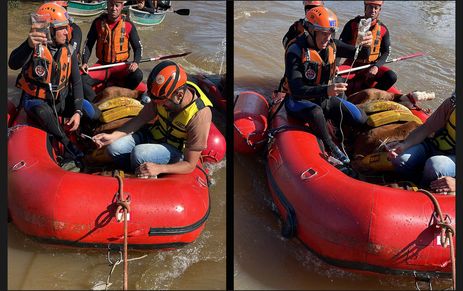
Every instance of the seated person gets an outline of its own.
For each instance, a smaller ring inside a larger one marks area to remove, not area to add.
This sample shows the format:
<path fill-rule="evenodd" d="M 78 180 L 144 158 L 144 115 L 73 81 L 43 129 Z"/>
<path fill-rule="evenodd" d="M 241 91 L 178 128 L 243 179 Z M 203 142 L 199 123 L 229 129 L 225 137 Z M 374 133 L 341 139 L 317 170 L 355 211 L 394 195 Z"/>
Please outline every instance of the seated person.
<path fill-rule="evenodd" d="M 346 100 L 337 96 L 342 95 L 347 88 L 347 83 L 333 83 L 336 72 L 336 57 L 350 57 L 354 55 L 356 49 L 352 46 L 343 46 L 337 47 L 332 37 L 338 26 L 337 16 L 330 10 L 324 7 L 316 7 L 308 11 L 304 23 L 307 33 L 297 37 L 293 43 L 289 45 L 285 55 L 285 75 L 282 87 L 288 96 L 285 100 L 285 108 L 289 115 L 304 122 L 309 122 L 316 135 L 322 140 L 326 148 L 334 158 L 345 164 L 350 162 L 349 158 L 343 153 L 333 141 L 329 133 L 325 116 L 335 121 L 336 126 L 340 123 L 341 109 L 344 122 L 351 125 L 363 125 L 367 119 L 365 112 Z M 368 48 L 363 48 L 359 55 L 370 53 Z"/>
<path fill-rule="evenodd" d="M 451 192 L 455 192 L 456 161 L 455 157 L 456 125 L 456 101 L 455 92 L 451 97 L 446 99 L 426 121 L 425 123 L 417 128 L 402 142 L 392 145 L 388 156 L 391 160 L 397 172 L 401 174 L 416 180 L 420 179 L 421 186 L 428 188 L 438 193 Z"/>
<path fill-rule="evenodd" d="M 110 134 L 104 133 L 95 135 L 93 139 L 99 148 L 108 144 L 107 151 L 119 168 L 134 170 L 139 177 L 156 176 L 163 173 L 187 174 L 194 170 L 203 150 L 207 147 L 207 142 L 212 116 L 211 108 L 212 104 L 203 92 L 194 83 L 187 81 L 187 75 L 181 66 L 171 61 L 163 61 L 154 67 L 148 78 L 148 93 L 153 101 L 145 105 L 138 115 L 125 124 L 119 129 Z M 154 127 L 145 125 L 150 121 L 157 117 Z"/>
<path fill-rule="evenodd" d="M 32 24 L 28 39 L 11 53 L 9 60 L 9 67 L 14 70 L 22 67 L 22 71 L 18 77 L 16 86 L 22 89 L 22 104 L 28 117 L 49 133 L 58 139 L 64 146 L 65 150 L 75 158 L 80 159 L 84 154 L 70 142 L 58 120 L 58 115 L 71 118 L 66 124 L 72 132 L 79 128 L 82 116 L 91 120 L 98 120 L 100 113 L 97 107 L 83 99 L 82 84 L 76 54 L 71 53 L 72 49 L 68 44 L 69 23 L 66 10 L 62 7 L 54 3 L 46 3 L 38 8 L 37 15 L 49 15 L 51 42 L 47 41 L 47 34 L 40 30 L 36 24 Z"/>
<path fill-rule="evenodd" d="M 344 42 L 349 44 L 356 45 L 359 23 L 361 19 L 367 18 L 371 18 L 371 25 L 369 31 L 373 38 L 369 57 L 359 57 L 355 60 L 354 67 L 369 64 L 374 64 L 371 67 L 358 72 L 353 80 L 349 82 L 349 92 L 353 93 L 370 87 L 373 82 L 376 82 L 375 88 L 383 90 L 387 90 L 393 86 L 397 79 L 396 73 L 384 65 L 390 54 L 390 38 L 389 31 L 385 25 L 379 21 L 380 12 L 384 1 L 364 1 L 364 16 L 358 16 L 346 23 L 339 39 Z M 349 59 L 343 64 L 352 65 L 353 59 Z"/>
<path fill-rule="evenodd" d="M 141 59 L 142 53 L 142 47 L 135 25 L 121 13 L 124 5 L 124 0 L 108 0 L 107 12 L 98 17 L 93 21 L 87 36 L 84 49 L 82 55 L 82 64 L 81 68 L 84 73 L 82 77 L 85 98 L 92 102 L 95 99 L 96 95 L 92 88 L 96 84 L 113 80 L 119 85 L 130 89 L 134 89 L 139 85 L 143 78 L 143 74 L 138 65 Z M 134 60 L 128 67 L 124 66 L 113 67 L 101 70 L 88 71 L 88 61 L 96 41 L 96 55 L 98 59 L 97 64 L 110 64 L 128 61 L 130 55 L 129 44 L 132 48 L 134 53 Z"/>

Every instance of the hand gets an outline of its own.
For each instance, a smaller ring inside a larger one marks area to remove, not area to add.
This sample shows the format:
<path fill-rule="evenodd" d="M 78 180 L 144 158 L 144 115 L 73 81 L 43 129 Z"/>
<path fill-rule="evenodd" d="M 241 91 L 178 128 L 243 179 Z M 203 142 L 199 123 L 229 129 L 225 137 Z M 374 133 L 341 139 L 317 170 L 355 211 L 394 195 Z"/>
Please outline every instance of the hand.
<path fill-rule="evenodd" d="M 133 72 L 137 70 L 138 68 L 138 64 L 134 62 L 132 62 L 128 68 L 129 73 L 130 72 Z"/>
<path fill-rule="evenodd" d="M 327 92 L 329 97 L 337 96 L 338 95 L 346 91 L 347 89 L 347 83 L 334 83 L 330 85 L 329 84 Z"/>
<path fill-rule="evenodd" d="M 367 47 L 371 47 L 373 38 L 372 39 L 372 35 L 371 31 L 369 31 L 364 34 L 362 38 L 360 35 L 358 40 L 357 38 L 357 43 L 361 46 Z"/>
<path fill-rule="evenodd" d="M 86 64 L 82 64 L 80 68 L 85 74 L 88 74 L 88 64 L 84 63 Z"/>
<path fill-rule="evenodd" d="M 399 142 L 395 141 L 397 142 L 392 142 L 387 145 L 389 149 L 388 150 L 388 157 L 387 155 L 388 160 L 392 160 L 396 158 L 397 156 L 403 152 L 405 148 L 403 143 L 401 142 Z"/>
<path fill-rule="evenodd" d="M 447 194 L 450 192 L 455 192 L 456 190 L 456 179 L 452 177 L 446 176 L 445 176 L 435 180 L 430 183 L 430 188 L 437 193 Z"/>
<path fill-rule="evenodd" d="M 110 134 L 105 133 L 101 133 L 96 135 L 92 137 L 93 140 L 96 144 L 98 148 L 100 148 L 106 145 L 110 144 L 119 138 L 120 137 L 116 135 L 116 132 L 114 132 Z"/>
<path fill-rule="evenodd" d="M 32 25 L 31 29 L 29 33 L 27 41 L 28 41 L 28 45 L 32 48 L 34 48 L 36 45 L 41 44 L 46 45 L 47 43 L 47 39 L 46 34 L 42 32 L 36 31 L 37 27 L 33 25 Z"/>
<path fill-rule="evenodd" d="M 378 72 L 378 67 L 374 66 L 372 66 L 369 70 L 366 76 L 367 79 L 370 79 L 374 77 Z"/>
<path fill-rule="evenodd" d="M 80 124 L 80 121 L 81 117 L 79 113 L 74 113 L 74 114 L 71 118 L 66 124 L 66 126 L 70 126 L 71 128 L 70 127 L 69 131 L 73 131 L 77 130 Z"/>
<path fill-rule="evenodd" d="M 160 174 L 162 173 L 162 165 L 154 163 L 148 162 L 146 162 L 142 164 L 135 170 L 135 174 L 139 177 L 144 178 L 155 177 Z"/>

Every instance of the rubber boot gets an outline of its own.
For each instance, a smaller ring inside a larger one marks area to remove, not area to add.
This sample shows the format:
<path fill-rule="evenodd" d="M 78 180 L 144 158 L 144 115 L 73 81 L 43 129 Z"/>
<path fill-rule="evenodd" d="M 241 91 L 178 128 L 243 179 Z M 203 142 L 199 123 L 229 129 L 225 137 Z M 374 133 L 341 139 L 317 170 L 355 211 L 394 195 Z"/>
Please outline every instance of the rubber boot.
<path fill-rule="evenodd" d="M 335 145 L 334 145 L 330 147 L 330 151 L 332 156 L 337 159 L 344 164 L 348 164 L 350 163 L 350 159 Z"/>

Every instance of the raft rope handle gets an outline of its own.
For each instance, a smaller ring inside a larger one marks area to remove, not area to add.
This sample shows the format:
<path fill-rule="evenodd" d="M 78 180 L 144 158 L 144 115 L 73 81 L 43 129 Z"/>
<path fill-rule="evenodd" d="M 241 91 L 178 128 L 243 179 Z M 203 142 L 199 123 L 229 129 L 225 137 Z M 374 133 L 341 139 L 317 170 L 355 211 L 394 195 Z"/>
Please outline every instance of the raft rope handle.
<path fill-rule="evenodd" d="M 124 264 L 123 275 L 123 290 L 128 290 L 128 262 L 127 257 L 128 249 L 127 251 L 128 245 L 128 214 L 130 211 L 130 196 L 124 197 L 123 187 L 123 183 L 124 171 L 117 171 L 115 176 L 118 181 L 119 187 L 118 192 L 118 196 L 116 201 L 117 205 L 115 216 L 116 214 L 116 219 L 119 223 L 118 214 L 123 209 L 124 231 L 123 259 Z"/>
<path fill-rule="evenodd" d="M 21 169 L 27 165 L 25 161 L 23 160 L 21 160 L 15 164 L 11 169 L 11 171 L 17 171 Z"/>
<path fill-rule="evenodd" d="M 266 140 L 264 139 L 260 141 L 252 142 L 249 138 L 253 136 L 258 134 L 256 133 L 251 133 L 246 137 L 244 137 L 244 135 L 242 131 L 237 127 L 235 123 L 234 122 L 234 127 L 238 132 L 245 140 L 248 146 L 252 147 L 253 149 L 257 147 L 258 144 L 266 142 Z M 261 135 L 263 135 L 262 133 Z"/>
<path fill-rule="evenodd" d="M 419 189 L 418 191 L 423 193 L 430 198 L 434 206 L 435 210 L 433 216 L 438 220 L 436 223 L 436 228 L 441 228 L 441 235 L 440 240 L 442 247 L 446 248 L 450 244 L 450 257 L 452 265 L 452 274 L 453 290 L 456 290 L 456 262 L 454 245 L 453 240 L 453 236 L 455 235 L 455 231 L 451 225 L 450 217 L 447 214 L 444 219 L 439 203 L 432 193 L 428 191 L 423 189 Z"/>
<path fill-rule="evenodd" d="M 308 169 L 302 172 L 300 176 L 301 180 L 307 180 L 312 178 L 318 174 L 318 172 L 311 168 L 308 168 Z"/>

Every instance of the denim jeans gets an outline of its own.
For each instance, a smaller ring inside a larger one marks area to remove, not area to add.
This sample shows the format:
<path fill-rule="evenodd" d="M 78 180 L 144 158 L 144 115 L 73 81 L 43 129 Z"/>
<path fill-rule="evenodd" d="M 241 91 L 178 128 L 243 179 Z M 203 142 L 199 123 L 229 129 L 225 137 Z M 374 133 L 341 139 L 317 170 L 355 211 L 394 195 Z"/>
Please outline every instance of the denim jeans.
<path fill-rule="evenodd" d="M 428 187 L 430 182 L 444 176 L 456 177 L 456 171 L 455 154 L 451 154 L 447 155 L 439 151 L 429 144 L 425 142 L 423 142 L 407 149 L 395 159 L 391 161 L 397 172 L 407 177 L 418 180 L 422 171 L 421 182 L 422 187 Z"/>
<path fill-rule="evenodd" d="M 126 170 L 135 170 L 140 165 L 146 162 L 151 162 L 159 164 L 166 164 L 178 162 L 183 158 L 183 154 L 178 149 L 171 145 L 166 143 L 153 143 L 155 142 L 150 131 L 147 127 L 144 127 L 133 134 L 122 137 L 108 146 L 107 149 L 108 154 L 112 157 L 116 165 Z"/>

